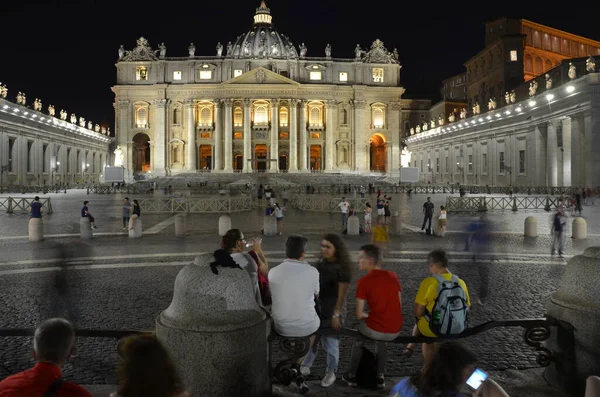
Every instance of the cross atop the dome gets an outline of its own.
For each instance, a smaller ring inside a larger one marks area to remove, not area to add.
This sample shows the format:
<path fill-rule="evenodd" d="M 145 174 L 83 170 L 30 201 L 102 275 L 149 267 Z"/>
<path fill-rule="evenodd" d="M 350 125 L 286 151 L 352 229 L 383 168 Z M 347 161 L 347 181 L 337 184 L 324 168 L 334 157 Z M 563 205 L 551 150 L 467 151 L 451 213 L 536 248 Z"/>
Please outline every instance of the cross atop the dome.
<path fill-rule="evenodd" d="M 259 8 L 256 9 L 256 13 L 254 17 L 254 24 L 271 24 L 272 18 L 270 14 L 270 9 L 266 7 L 265 1 L 263 0 L 262 0 Z"/>

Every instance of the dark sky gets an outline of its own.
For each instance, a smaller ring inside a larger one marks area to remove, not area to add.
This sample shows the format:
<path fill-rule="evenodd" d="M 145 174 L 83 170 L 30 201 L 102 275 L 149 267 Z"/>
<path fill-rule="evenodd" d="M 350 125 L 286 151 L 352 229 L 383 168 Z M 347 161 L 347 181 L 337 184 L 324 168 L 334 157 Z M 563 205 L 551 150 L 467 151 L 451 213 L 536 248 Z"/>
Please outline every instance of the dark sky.
<path fill-rule="evenodd" d="M 113 123 L 113 95 L 110 89 L 115 81 L 118 48 L 122 44 L 130 51 L 140 36 L 146 37 L 155 50 L 161 41 L 167 46 L 167 56 L 187 56 L 187 46 L 194 41 L 197 55 L 214 55 L 217 41 L 225 44 L 250 29 L 259 0 L 182 1 L 100 0 L 78 1 L 44 0 L 2 1 L 2 43 L 0 59 L 0 82 L 7 84 L 11 101 L 18 91 L 24 91 L 30 105 L 37 96 L 43 101 L 45 111 L 48 104 L 93 121 Z M 305 1 L 267 0 L 276 30 L 290 37 L 297 47 L 302 41 L 307 45 L 307 56 L 323 56 L 326 43 L 331 43 L 333 56 L 351 58 L 356 44 L 366 47 L 379 37 L 389 50 L 398 49 L 402 66 L 401 81 L 406 90 L 405 97 L 438 100 L 441 80 L 464 71 L 463 62 L 484 48 L 484 22 L 502 16 L 527 19 L 592 39 L 600 40 L 600 30 L 593 12 L 567 12 L 567 5 L 560 4 L 561 11 L 542 4 L 528 9 L 523 2 L 477 2 L 475 7 L 464 3 L 437 3 L 426 1 L 374 1 L 354 2 L 338 0 Z"/>

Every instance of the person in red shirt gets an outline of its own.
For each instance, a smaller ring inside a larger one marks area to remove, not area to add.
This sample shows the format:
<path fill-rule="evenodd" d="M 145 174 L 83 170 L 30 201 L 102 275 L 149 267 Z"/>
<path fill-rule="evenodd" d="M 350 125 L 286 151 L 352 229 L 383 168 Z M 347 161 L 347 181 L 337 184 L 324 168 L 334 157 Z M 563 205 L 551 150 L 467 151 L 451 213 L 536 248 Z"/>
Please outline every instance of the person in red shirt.
<path fill-rule="evenodd" d="M 53 318 L 44 321 L 37 327 L 34 337 L 34 347 L 33 356 L 37 363 L 33 368 L 10 376 L 0 382 L 0 397 L 42 397 L 46 395 L 61 397 L 91 397 L 90 393 L 80 386 L 70 382 L 63 381 L 62 377 L 61 368 L 69 359 L 75 347 L 75 334 L 71 323 L 61 318 Z"/>
<path fill-rule="evenodd" d="M 367 274 L 358 280 L 356 292 L 356 318 L 363 321 L 357 326 L 357 330 L 366 337 L 377 341 L 377 385 L 380 389 L 385 387 L 384 375 L 386 360 L 386 342 L 394 340 L 398 336 L 403 325 L 403 319 L 401 303 L 401 287 L 396 273 L 381 268 L 381 253 L 380 248 L 372 244 L 361 246 L 359 257 L 359 269 L 367 271 Z M 362 356 L 364 340 L 356 340 L 353 346 L 349 371 L 342 378 L 352 387 L 357 387 L 356 374 Z M 370 310 L 368 314 L 364 312 L 366 302 Z"/>

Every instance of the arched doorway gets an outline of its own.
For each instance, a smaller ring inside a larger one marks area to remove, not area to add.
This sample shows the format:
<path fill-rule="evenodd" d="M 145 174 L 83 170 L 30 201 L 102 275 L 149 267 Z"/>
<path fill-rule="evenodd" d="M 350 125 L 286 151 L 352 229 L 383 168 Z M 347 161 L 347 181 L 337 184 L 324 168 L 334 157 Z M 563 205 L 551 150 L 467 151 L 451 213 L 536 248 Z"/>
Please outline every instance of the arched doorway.
<path fill-rule="evenodd" d="M 370 170 L 373 171 L 386 172 L 386 142 L 384 136 L 380 134 L 373 134 L 370 139 Z"/>
<path fill-rule="evenodd" d="M 133 159 L 133 172 L 147 172 L 151 170 L 151 158 L 150 139 L 148 135 L 144 133 L 139 133 L 134 136 L 133 141 L 133 151 L 132 155 Z"/>
<path fill-rule="evenodd" d="M 321 170 L 321 158 L 322 160 L 321 146 L 319 145 L 311 145 L 310 148 L 310 166 L 311 170 Z"/>
<path fill-rule="evenodd" d="M 287 171 L 288 167 L 288 166 L 287 162 L 288 158 L 287 154 L 280 154 L 279 157 L 279 170 L 282 171 Z"/>
<path fill-rule="evenodd" d="M 212 168 L 212 146 L 210 145 L 200 145 L 199 149 L 200 169 L 203 170 L 211 170 Z"/>
<path fill-rule="evenodd" d="M 233 165 L 234 171 L 241 171 L 243 168 L 243 155 L 241 154 L 236 154 L 234 157 L 234 163 Z"/>
<path fill-rule="evenodd" d="M 255 160 L 254 169 L 258 172 L 265 172 L 267 168 L 267 146 L 264 144 L 258 144 L 256 145 L 255 146 L 255 157 L 254 155 Z"/>

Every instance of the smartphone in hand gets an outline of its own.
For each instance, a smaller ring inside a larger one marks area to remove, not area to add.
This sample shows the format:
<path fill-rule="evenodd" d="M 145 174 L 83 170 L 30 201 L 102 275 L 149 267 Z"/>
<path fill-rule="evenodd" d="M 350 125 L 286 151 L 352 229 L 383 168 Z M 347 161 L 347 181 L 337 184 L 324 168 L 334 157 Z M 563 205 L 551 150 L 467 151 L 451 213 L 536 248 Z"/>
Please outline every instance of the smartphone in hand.
<path fill-rule="evenodd" d="M 475 369 L 466 382 L 467 386 L 473 390 L 473 391 L 477 391 L 485 381 L 488 377 L 488 375 L 486 372 L 479 368 L 475 368 Z"/>

